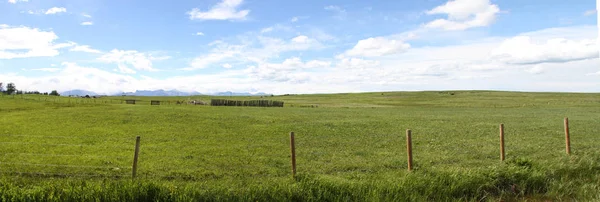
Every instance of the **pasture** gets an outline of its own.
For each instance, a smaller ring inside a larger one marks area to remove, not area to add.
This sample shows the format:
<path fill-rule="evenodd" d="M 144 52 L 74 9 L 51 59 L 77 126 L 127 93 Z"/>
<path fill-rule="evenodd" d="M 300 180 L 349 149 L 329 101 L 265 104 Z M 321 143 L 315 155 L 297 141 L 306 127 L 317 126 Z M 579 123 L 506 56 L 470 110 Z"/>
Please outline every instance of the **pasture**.
<path fill-rule="evenodd" d="M 0 200 L 95 201 L 149 200 L 174 201 L 436 201 L 458 200 L 467 201 L 528 200 L 600 200 L 600 94 L 495 92 L 485 91 L 453 91 L 449 92 L 399 92 L 278 96 L 258 98 L 285 102 L 284 108 L 217 106 L 174 104 L 178 100 L 211 100 L 209 96 L 181 97 L 106 97 L 95 99 L 38 96 L 0 96 Z M 412 129 L 414 171 L 407 172 L 405 129 Z M 291 176 L 289 134 L 295 132 L 298 176 L 295 180 Z M 141 137 L 137 177 L 132 181 L 131 173 L 135 139 Z M 498 126 L 501 122 L 505 126 L 506 160 L 500 162 Z M 572 154 L 566 156 L 563 117 L 569 117 Z M 252 100 L 257 97 L 214 97 L 223 99 Z M 135 105 L 121 104 L 124 99 L 139 99 Z M 150 105 L 150 100 L 161 100 L 161 106 Z"/>

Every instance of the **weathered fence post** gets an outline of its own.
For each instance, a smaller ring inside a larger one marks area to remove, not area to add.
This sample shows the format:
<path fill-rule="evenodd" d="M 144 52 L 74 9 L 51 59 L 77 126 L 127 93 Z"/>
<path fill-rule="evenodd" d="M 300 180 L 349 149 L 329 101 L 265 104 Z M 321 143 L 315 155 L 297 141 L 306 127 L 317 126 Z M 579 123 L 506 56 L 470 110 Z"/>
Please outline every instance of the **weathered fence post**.
<path fill-rule="evenodd" d="M 132 178 L 134 178 L 136 177 L 137 167 L 139 152 L 140 140 L 140 136 L 137 136 L 136 139 L 136 143 L 135 147 L 134 158 L 132 168 Z"/>
<path fill-rule="evenodd" d="M 502 124 L 500 124 L 500 157 L 501 161 L 504 161 L 505 159 L 505 152 L 504 135 L 504 125 Z"/>
<path fill-rule="evenodd" d="M 566 141 L 566 152 L 569 156 L 571 154 L 570 139 L 569 128 L 569 124 L 568 119 L 566 116 L 564 119 L 565 141 Z"/>
<path fill-rule="evenodd" d="M 409 129 L 407 130 L 406 131 L 406 139 L 407 155 L 408 171 L 412 171 L 413 165 L 412 145 L 412 143 L 411 130 Z"/>
<path fill-rule="evenodd" d="M 291 157 L 292 175 L 295 180 L 296 177 L 296 163 L 295 146 L 295 141 L 294 132 L 290 132 L 290 141 Z"/>

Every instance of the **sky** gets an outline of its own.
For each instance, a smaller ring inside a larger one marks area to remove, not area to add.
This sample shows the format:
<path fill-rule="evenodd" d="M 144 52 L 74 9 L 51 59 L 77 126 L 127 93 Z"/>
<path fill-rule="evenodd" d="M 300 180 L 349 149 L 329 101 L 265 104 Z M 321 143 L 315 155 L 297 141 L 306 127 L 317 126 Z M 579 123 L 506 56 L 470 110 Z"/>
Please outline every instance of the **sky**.
<path fill-rule="evenodd" d="M 490 90 L 580 92 L 600 92 L 599 2 L 591 0 L 388 0 L 363 1 L 359 0 L 182 0 L 176 1 L 140 0 L 117 1 L 101 0 L 0 0 L 0 82 L 14 82 L 19 90 L 60 91 L 79 89 L 102 93 L 112 93 L 162 89 L 206 93 L 229 91 L 237 92 L 294 93 L 322 93 L 441 90 Z"/>

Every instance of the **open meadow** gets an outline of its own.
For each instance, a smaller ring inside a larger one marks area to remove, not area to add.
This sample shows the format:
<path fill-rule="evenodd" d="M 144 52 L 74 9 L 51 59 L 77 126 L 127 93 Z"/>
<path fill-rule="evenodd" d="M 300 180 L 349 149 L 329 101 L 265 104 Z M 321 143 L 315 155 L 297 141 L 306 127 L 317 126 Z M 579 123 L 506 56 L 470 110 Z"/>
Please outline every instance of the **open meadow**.
<path fill-rule="evenodd" d="M 567 200 L 600 200 L 600 94 L 495 92 L 487 91 L 434 91 L 428 92 L 399 92 L 249 97 L 217 97 L 236 100 L 268 99 L 286 102 L 284 107 L 245 107 L 174 104 L 179 100 L 200 100 L 209 102 L 212 97 L 104 97 L 96 99 L 21 95 L 0 97 L 0 201 L 145 201 L 149 200 L 172 201 L 428 201 Z M 295 136 L 297 163 L 297 178 L 292 178 L 290 161 L 290 135 L 293 130 Z M 412 130 L 414 169 L 408 172 L 405 131 Z M 141 136 L 137 177 L 132 181 L 132 165 L 136 136 Z M 566 155 L 563 120 L 569 118 L 572 155 Z M 499 126 L 503 122 L 505 129 L 506 161 L 500 161 Z M 123 99 L 139 99 L 135 105 L 121 103 Z M 149 100 L 162 100 L 161 106 L 151 106 Z"/>

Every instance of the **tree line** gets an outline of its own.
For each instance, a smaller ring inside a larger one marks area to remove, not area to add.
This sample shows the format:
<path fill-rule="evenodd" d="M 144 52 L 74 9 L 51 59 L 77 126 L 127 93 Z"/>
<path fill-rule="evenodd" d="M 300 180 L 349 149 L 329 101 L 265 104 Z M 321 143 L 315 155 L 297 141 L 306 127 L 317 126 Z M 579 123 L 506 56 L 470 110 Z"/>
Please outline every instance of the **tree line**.
<path fill-rule="evenodd" d="M 15 84 L 13 83 L 9 83 L 4 86 L 4 83 L 0 82 L 0 93 L 2 94 L 9 95 L 30 94 L 45 95 L 56 96 L 60 96 L 60 95 L 57 90 L 54 90 L 49 93 L 47 92 L 42 93 L 38 91 L 26 91 L 18 90 Z"/>

